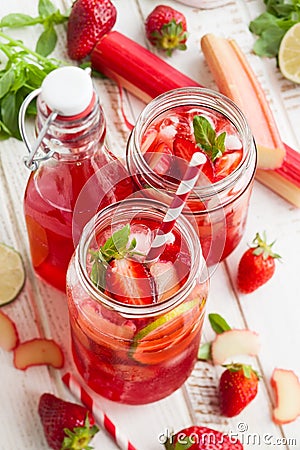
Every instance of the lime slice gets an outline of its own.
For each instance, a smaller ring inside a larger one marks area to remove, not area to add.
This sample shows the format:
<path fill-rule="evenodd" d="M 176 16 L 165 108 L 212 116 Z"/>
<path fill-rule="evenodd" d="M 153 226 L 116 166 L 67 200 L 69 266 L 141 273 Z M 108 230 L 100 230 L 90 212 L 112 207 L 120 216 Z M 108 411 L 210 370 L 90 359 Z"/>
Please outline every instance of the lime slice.
<path fill-rule="evenodd" d="M 199 308 L 199 299 L 195 299 L 181 304 L 174 309 L 166 313 L 147 325 L 136 334 L 129 350 L 129 356 L 133 358 L 137 361 L 144 364 L 154 364 L 164 361 L 169 355 L 169 353 L 173 353 L 180 348 L 177 341 L 182 339 L 186 334 L 183 330 L 188 327 L 186 313 L 191 311 L 193 315 L 192 326 L 193 326 L 197 316 L 196 312 L 193 312 L 195 307 Z M 184 345 L 186 345 L 186 340 L 184 340 Z"/>
<path fill-rule="evenodd" d="M 279 50 L 278 58 L 279 66 L 280 70 L 284 77 L 296 83 L 300 83 L 300 23 L 297 23 L 291 27 L 284 36 L 281 42 Z"/>
<path fill-rule="evenodd" d="M 4 305 L 14 300 L 18 295 L 22 289 L 25 281 L 25 272 L 23 262 L 21 256 L 17 251 L 10 247 L 0 242 L 0 306 Z"/>

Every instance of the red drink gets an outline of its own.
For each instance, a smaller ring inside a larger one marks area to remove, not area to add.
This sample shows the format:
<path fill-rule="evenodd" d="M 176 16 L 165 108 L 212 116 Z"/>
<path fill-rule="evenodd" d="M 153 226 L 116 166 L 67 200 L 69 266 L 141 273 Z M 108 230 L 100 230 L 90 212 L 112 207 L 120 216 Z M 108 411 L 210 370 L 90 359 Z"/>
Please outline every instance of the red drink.
<path fill-rule="evenodd" d="M 144 195 L 169 203 L 186 168 L 187 163 L 195 152 L 202 151 L 206 157 L 206 161 L 196 186 L 187 203 L 185 214 L 196 220 L 204 256 L 209 265 L 215 264 L 230 254 L 240 241 L 244 230 L 256 163 L 256 154 L 254 142 L 244 116 L 234 103 L 225 97 L 212 91 L 198 88 L 188 88 L 171 91 L 156 98 L 144 109 L 137 122 L 128 144 L 127 153 L 127 164 L 132 177 L 140 189 L 144 189 Z"/>
<path fill-rule="evenodd" d="M 163 217 L 165 208 L 161 203 L 136 199 L 109 206 L 97 216 L 95 222 L 91 221 L 85 229 L 76 252 L 70 264 L 67 277 L 67 288 L 72 340 L 72 350 L 75 363 L 81 375 L 92 389 L 103 396 L 122 403 L 137 404 L 149 403 L 165 397 L 181 386 L 190 374 L 197 357 L 208 286 L 205 276 L 205 267 L 198 239 L 194 230 L 184 218 L 180 217 L 159 260 L 146 265 L 143 261 Z M 116 257 L 115 248 L 112 254 L 110 235 L 122 248 Z M 129 253 L 120 243 L 126 229 L 127 237 L 125 247 L 134 249 Z M 100 260 L 96 257 L 99 247 L 102 251 Z M 105 250 L 108 241 L 111 250 Z M 103 271 L 102 258 L 106 259 Z M 131 245 L 136 238 L 137 245 Z"/>

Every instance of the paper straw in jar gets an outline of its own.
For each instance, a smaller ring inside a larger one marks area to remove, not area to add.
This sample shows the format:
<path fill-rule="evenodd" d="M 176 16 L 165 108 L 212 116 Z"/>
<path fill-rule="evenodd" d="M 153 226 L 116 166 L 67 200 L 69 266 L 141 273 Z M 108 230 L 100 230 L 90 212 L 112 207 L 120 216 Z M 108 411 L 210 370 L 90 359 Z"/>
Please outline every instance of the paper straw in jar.
<path fill-rule="evenodd" d="M 87 391 L 80 383 L 72 373 L 67 373 L 63 375 L 62 379 L 64 383 L 76 399 L 82 403 L 89 410 L 93 413 L 96 423 L 101 427 L 107 431 L 114 441 L 118 447 L 122 450 L 137 450 L 135 446 L 125 437 L 102 409 L 99 402 L 91 397 L 91 396 Z"/>
<path fill-rule="evenodd" d="M 156 260 L 162 253 L 168 238 L 168 235 L 172 230 L 185 205 L 187 198 L 194 187 L 197 181 L 202 167 L 206 161 L 206 158 L 204 154 L 200 152 L 195 152 L 192 157 L 185 173 L 180 183 L 169 207 L 152 243 L 146 258 L 145 262 L 150 262 Z"/>

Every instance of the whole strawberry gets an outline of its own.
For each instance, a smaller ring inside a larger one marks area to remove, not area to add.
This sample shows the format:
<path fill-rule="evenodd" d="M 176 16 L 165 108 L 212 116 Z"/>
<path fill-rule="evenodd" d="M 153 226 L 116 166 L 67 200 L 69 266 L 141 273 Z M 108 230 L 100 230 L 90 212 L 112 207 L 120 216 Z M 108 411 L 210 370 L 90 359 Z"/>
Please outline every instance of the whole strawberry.
<path fill-rule="evenodd" d="M 115 24 L 117 15 L 117 10 L 110 0 L 75 0 L 70 13 L 67 30 L 67 42 L 68 54 L 71 59 L 80 60 L 89 55 L 95 45 L 103 35 L 109 32 Z"/>
<path fill-rule="evenodd" d="M 281 256 L 273 252 L 272 247 L 274 243 L 267 245 L 265 232 L 262 239 L 258 232 L 255 237 L 250 248 L 244 253 L 239 263 L 237 277 L 237 286 L 240 292 L 245 293 L 250 293 L 252 292 L 264 284 L 273 276 L 275 269 L 275 260 Z"/>
<path fill-rule="evenodd" d="M 222 373 L 219 384 L 219 394 L 220 408 L 222 415 L 229 417 L 237 416 L 257 395 L 259 378 L 256 372 L 249 365 L 237 364 L 226 365 L 226 370 Z"/>
<path fill-rule="evenodd" d="M 232 439 L 227 435 L 216 430 L 201 426 L 192 426 L 181 430 L 169 438 L 165 445 L 166 450 L 239 450 L 243 450 L 243 445 L 236 438 Z"/>
<path fill-rule="evenodd" d="M 186 18 L 182 13 L 166 5 L 159 5 L 150 13 L 146 19 L 145 24 L 146 35 L 151 44 L 161 50 L 164 50 L 169 57 L 175 49 L 186 50 L 187 30 Z"/>
<path fill-rule="evenodd" d="M 44 430 L 45 436 L 49 446 L 55 450 L 70 450 L 91 449 L 89 442 L 98 431 L 98 427 L 94 425 L 95 421 L 91 413 L 84 407 L 75 403 L 67 402 L 49 393 L 44 393 L 40 398 L 38 410 Z"/>

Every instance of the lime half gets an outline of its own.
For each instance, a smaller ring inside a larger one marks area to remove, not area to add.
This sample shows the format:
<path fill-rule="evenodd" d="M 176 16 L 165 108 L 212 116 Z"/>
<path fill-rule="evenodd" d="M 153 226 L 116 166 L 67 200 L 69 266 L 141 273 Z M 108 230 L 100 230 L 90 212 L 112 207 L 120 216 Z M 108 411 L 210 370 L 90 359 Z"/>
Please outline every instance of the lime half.
<path fill-rule="evenodd" d="M 280 44 L 279 52 L 278 57 L 279 66 L 280 70 L 284 77 L 296 83 L 300 83 L 300 23 L 296 23 L 287 31 L 282 40 Z"/>
<path fill-rule="evenodd" d="M 25 281 L 25 271 L 22 259 L 20 254 L 14 249 L 0 242 L 0 306 L 4 305 L 14 300 L 18 295 L 22 289 Z"/>

